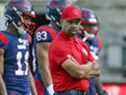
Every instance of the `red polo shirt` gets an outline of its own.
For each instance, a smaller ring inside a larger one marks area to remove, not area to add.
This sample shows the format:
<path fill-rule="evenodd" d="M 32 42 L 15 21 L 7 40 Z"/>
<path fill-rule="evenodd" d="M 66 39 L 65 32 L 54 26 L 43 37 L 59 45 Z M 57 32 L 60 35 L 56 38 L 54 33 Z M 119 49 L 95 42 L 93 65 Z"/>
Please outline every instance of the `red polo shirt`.
<path fill-rule="evenodd" d="M 60 32 L 57 36 L 55 40 L 52 43 L 49 48 L 49 59 L 51 71 L 52 76 L 54 85 L 54 89 L 56 92 L 60 91 L 64 91 L 68 90 L 73 89 L 84 91 L 86 91 L 87 90 L 89 85 L 88 80 L 84 79 L 78 79 L 74 78 L 67 73 L 61 66 L 61 65 L 68 57 L 70 55 L 78 61 L 78 63 L 82 64 L 86 64 L 88 60 L 89 61 L 93 61 L 93 58 L 89 52 L 88 48 L 87 48 L 86 44 L 83 44 L 83 43 L 80 39 L 76 38 L 70 38 L 65 35 L 64 32 Z M 82 53 L 83 51 L 84 53 L 84 54 Z"/>

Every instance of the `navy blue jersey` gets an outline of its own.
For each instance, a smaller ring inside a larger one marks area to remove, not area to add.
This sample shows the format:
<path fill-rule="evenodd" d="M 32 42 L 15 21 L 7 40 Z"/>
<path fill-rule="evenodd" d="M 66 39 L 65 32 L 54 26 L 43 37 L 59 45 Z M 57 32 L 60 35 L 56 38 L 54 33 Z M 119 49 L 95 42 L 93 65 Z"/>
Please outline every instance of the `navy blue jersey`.
<path fill-rule="evenodd" d="M 97 37 L 92 37 L 94 38 L 89 38 L 86 40 L 86 44 L 87 43 L 89 47 L 91 52 L 95 59 L 98 59 L 98 57 L 102 47 L 102 43 L 100 41 Z"/>
<path fill-rule="evenodd" d="M 6 44 L 3 39 L 3 42 L 1 39 L 0 43 L 5 52 L 4 53 L 4 76 L 3 74 L 4 79 L 7 89 L 7 91 L 16 91 L 22 93 L 21 95 L 27 95 L 24 93 L 27 93 L 30 89 L 28 76 L 29 66 L 28 62 L 29 56 L 29 46 L 28 35 L 26 34 L 19 37 L 16 36 L 8 32 L 3 31 L 5 32 L 0 32 L 0 33 L 6 37 L 7 42 Z"/>
<path fill-rule="evenodd" d="M 36 51 L 36 47 L 34 41 L 32 41 L 31 46 L 31 53 L 30 58 L 32 62 L 31 68 L 32 66 L 32 72 L 35 79 L 36 80 L 41 80 L 41 77 L 39 65 L 37 62 Z"/>
<path fill-rule="evenodd" d="M 41 80 L 40 70 L 39 67 L 39 63 L 38 65 L 37 61 L 36 57 L 37 59 L 36 52 L 36 46 L 39 42 L 40 43 L 46 42 L 51 43 L 53 39 L 54 39 L 56 35 L 56 31 L 52 28 L 48 26 L 40 26 L 36 31 L 34 34 L 33 39 L 32 48 L 33 46 L 32 51 L 32 55 L 33 59 L 32 57 L 33 61 L 32 59 L 33 69 L 33 73 L 36 80 Z"/>

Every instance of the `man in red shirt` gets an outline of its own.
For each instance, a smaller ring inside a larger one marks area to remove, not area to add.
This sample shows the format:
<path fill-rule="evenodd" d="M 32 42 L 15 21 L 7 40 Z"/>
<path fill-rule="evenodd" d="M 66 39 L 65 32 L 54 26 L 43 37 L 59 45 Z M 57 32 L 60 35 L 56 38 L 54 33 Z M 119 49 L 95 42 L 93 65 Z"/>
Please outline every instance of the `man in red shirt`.
<path fill-rule="evenodd" d="M 88 89 L 89 85 L 89 81 L 88 81 L 91 77 L 95 75 L 99 75 L 99 67 L 97 63 L 93 64 L 94 62 L 94 60 L 89 51 L 88 47 L 77 37 L 76 36 L 78 30 L 79 32 L 80 26 L 81 13 L 80 9 L 74 6 L 69 6 L 64 9 L 62 14 L 61 17 L 62 29 L 61 31 L 56 37 L 52 43 L 49 48 L 49 58 L 51 73 L 52 76 L 55 93 L 57 95 L 85 95 L 85 94 Z"/>

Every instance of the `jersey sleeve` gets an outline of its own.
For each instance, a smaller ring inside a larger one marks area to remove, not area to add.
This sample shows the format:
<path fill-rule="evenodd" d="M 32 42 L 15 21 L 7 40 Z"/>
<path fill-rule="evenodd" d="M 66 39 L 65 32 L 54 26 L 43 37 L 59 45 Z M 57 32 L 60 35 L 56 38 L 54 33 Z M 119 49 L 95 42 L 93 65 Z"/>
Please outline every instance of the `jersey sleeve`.
<path fill-rule="evenodd" d="M 0 33 L 0 48 L 5 48 L 6 46 L 9 42 L 8 37 L 7 39 L 6 35 L 4 35 L 1 31 Z"/>
<path fill-rule="evenodd" d="M 3 40 L 2 42 L 0 39 L 0 48 L 3 48 L 4 46 Z"/>
<path fill-rule="evenodd" d="M 54 39 L 55 31 L 54 31 L 48 27 L 43 27 L 45 26 L 41 27 L 38 29 L 37 30 L 35 33 L 35 39 L 37 43 L 44 42 L 50 42 Z"/>

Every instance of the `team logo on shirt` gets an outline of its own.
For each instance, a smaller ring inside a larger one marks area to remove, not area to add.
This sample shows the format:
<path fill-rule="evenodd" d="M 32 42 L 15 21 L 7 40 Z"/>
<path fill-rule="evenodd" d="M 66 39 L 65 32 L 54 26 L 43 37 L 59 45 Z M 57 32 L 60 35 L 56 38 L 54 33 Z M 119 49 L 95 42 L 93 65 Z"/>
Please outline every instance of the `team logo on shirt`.
<path fill-rule="evenodd" d="M 18 40 L 19 44 L 18 46 L 17 44 L 18 49 L 26 49 L 26 48 L 29 44 L 28 40 L 19 38 Z"/>

